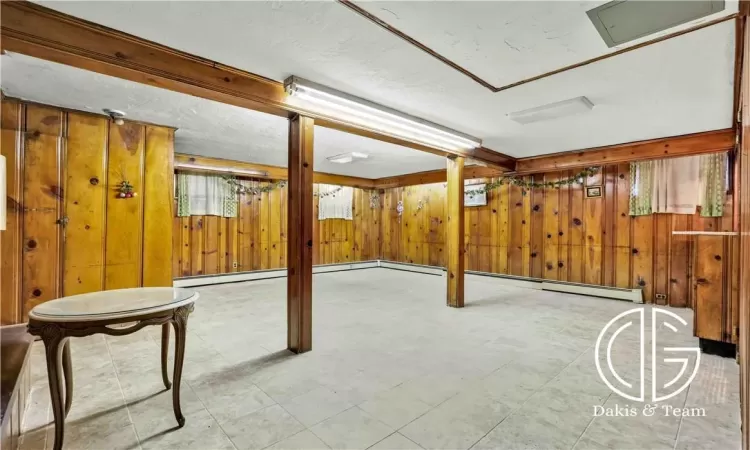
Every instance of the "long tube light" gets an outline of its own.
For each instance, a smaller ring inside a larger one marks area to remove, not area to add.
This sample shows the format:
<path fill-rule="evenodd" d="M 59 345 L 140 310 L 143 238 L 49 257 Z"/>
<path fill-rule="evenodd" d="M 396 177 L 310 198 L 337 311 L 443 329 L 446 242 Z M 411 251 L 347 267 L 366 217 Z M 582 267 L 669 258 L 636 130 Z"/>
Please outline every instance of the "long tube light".
<path fill-rule="evenodd" d="M 313 111 L 346 123 L 351 123 L 411 141 L 433 147 L 450 150 L 469 150 L 482 146 L 481 140 L 439 125 L 336 90 L 293 76 L 285 79 L 285 89 L 292 98 L 299 99 L 305 107 L 309 107 Z"/>
<path fill-rule="evenodd" d="M 175 169 L 192 170 L 214 172 L 238 175 L 259 176 L 264 177 L 268 177 L 269 173 L 265 171 L 224 167 L 218 167 L 187 163 L 175 163 Z"/>

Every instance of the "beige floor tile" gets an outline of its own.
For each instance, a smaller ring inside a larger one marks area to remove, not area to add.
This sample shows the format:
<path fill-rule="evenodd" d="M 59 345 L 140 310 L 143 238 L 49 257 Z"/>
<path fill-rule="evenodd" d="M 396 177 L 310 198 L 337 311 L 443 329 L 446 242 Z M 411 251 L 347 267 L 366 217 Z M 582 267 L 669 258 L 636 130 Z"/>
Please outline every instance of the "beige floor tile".
<path fill-rule="evenodd" d="M 310 430 L 305 430 L 283 440 L 267 448 L 269 450 L 312 450 L 329 449 L 330 447 L 323 442 L 314 434 Z"/>
<path fill-rule="evenodd" d="M 369 448 L 373 450 L 409 450 L 422 449 L 419 445 L 408 439 L 399 433 L 397 431 Z"/>
<path fill-rule="evenodd" d="M 394 430 L 357 407 L 353 407 L 311 428 L 312 432 L 332 448 L 337 449 L 365 449 L 391 434 Z"/>
<path fill-rule="evenodd" d="M 305 427 L 279 405 L 274 405 L 222 424 L 222 428 L 239 450 L 264 448 L 289 437 L 305 429 Z"/>
<path fill-rule="evenodd" d="M 305 394 L 301 395 L 294 398 L 281 404 L 284 409 L 291 414 L 305 426 L 310 427 L 343 411 L 354 406 L 343 397 L 332 391 L 327 388 L 320 388 Z"/>

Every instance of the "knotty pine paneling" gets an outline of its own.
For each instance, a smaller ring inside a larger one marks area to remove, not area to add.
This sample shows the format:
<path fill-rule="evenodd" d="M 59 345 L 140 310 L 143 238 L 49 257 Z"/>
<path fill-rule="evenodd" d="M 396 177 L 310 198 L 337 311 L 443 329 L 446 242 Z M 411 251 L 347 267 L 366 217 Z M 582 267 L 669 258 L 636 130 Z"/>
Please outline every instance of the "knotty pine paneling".
<path fill-rule="evenodd" d="M 24 315 L 40 303 L 59 297 L 61 284 L 60 260 L 62 239 L 60 227 L 55 222 L 61 217 L 62 207 L 62 171 L 63 135 L 65 116 L 59 109 L 30 104 L 26 109 L 26 128 L 24 140 L 23 195 L 22 203 L 23 213 L 22 225 L 23 229 L 22 285 L 21 292 Z"/>
<path fill-rule="evenodd" d="M 3 101 L 1 105 L 0 120 L 0 152 L 6 159 L 6 170 L 7 216 L 6 229 L 0 233 L 2 237 L 0 244 L 0 279 L 2 283 L 0 287 L 0 324 L 4 325 L 17 323 L 22 315 L 21 286 L 22 223 L 23 215 L 21 210 L 23 178 L 21 170 L 23 162 L 23 135 L 25 116 L 25 112 L 19 103 Z"/>
<path fill-rule="evenodd" d="M 190 276 L 285 268 L 287 263 L 286 243 L 288 187 L 256 195 L 240 195 L 238 218 L 222 218 L 215 216 L 173 217 L 174 260 L 172 265 L 175 278 Z M 370 209 L 370 191 L 354 188 L 353 209 L 353 220 L 333 219 L 317 221 L 318 198 L 314 197 L 315 219 L 313 225 L 314 248 L 313 264 L 327 264 L 374 260 L 380 258 L 380 209 Z M 243 184 L 256 187 L 268 186 L 268 181 L 242 180 Z"/>
<path fill-rule="evenodd" d="M 103 290 L 104 286 L 106 211 L 106 206 L 110 192 L 107 191 L 107 159 L 108 121 L 104 118 L 86 114 L 68 113 L 68 149 L 66 161 L 65 214 L 69 221 L 65 229 L 63 293 L 65 296 Z"/>
<path fill-rule="evenodd" d="M 129 180 L 138 196 L 131 198 L 117 198 L 113 195 L 108 201 L 106 212 L 106 238 L 105 281 L 104 285 L 106 290 L 140 286 L 142 281 L 143 206 L 144 180 L 143 176 L 144 170 L 145 126 L 135 123 L 127 122 L 121 126 L 110 126 L 107 179 L 115 194 L 117 185 L 125 180 Z"/>
<path fill-rule="evenodd" d="M 174 131 L 167 128 L 146 125 L 145 130 L 145 148 L 144 179 L 142 196 L 143 200 L 143 217 L 142 286 L 172 286 L 172 270 L 173 242 L 171 238 L 167 238 L 171 229 L 169 222 L 164 219 L 173 217 L 173 183 Z"/>
<path fill-rule="evenodd" d="M 612 164 L 585 180 L 583 185 L 577 183 L 560 189 L 536 189 L 523 193 L 518 186 L 504 186 L 489 193 L 487 206 L 465 208 L 466 269 L 624 288 L 642 288 L 645 302 L 696 309 L 696 334 L 702 337 L 726 341 L 734 339 L 738 306 L 737 256 L 733 250 L 736 238 L 716 236 L 699 238 L 671 235 L 676 230 L 732 231 L 732 197 L 727 197 L 725 217 L 719 218 L 665 214 L 629 217 L 629 164 Z M 385 189 L 381 214 L 382 259 L 419 264 L 443 266 L 444 262 L 435 256 L 442 253 L 444 230 L 439 227 L 444 217 L 445 183 Z M 536 181 L 550 181 L 571 176 L 572 171 L 532 175 Z M 584 186 L 602 186 L 603 197 L 586 199 Z M 426 232 L 421 232 L 418 223 L 427 216 L 431 225 Z M 404 213 L 400 217 L 396 209 L 399 200 L 404 202 Z M 666 299 L 656 299 L 656 294 L 666 294 Z"/>
<path fill-rule="evenodd" d="M 150 280 L 149 285 L 172 285 L 172 227 L 168 226 L 172 205 L 172 129 L 129 122 L 122 126 L 112 125 L 107 117 L 7 99 L 2 100 L 2 152 L 8 162 L 8 229 L 2 232 L 0 263 L 2 283 L 0 316 L 3 324 L 23 322 L 29 310 L 39 303 L 62 296 L 115 288 L 141 286 L 141 279 Z M 131 199 L 116 199 L 118 185 L 125 177 L 134 184 L 138 197 Z M 167 199 L 166 207 L 157 205 L 161 199 Z M 149 220 L 144 223 L 144 204 Z"/>

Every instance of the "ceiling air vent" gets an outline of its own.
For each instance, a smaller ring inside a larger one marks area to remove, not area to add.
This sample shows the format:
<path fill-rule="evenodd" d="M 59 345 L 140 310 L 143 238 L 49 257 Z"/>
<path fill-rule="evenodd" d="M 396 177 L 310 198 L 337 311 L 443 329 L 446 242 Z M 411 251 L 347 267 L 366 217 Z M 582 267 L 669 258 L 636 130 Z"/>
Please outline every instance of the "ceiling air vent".
<path fill-rule="evenodd" d="M 588 16 L 609 48 L 680 25 L 725 10 L 725 0 L 692 0 L 658 1 L 616 0 L 587 11 Z"/>

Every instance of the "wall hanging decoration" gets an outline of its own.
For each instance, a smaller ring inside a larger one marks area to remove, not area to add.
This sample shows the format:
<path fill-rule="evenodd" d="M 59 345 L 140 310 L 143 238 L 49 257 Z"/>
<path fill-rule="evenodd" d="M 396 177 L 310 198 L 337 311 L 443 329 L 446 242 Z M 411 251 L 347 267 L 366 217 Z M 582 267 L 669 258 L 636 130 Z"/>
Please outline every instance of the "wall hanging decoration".
<path fill-rule="evenodd" d="M 599 172 L 599 167 L 590 167 L 583 170 L 570 177 L 554 181 L 542 182 L 527 181 L 520 177 L 516 176 L 509 176 L 501 177 L 494 181 L 487 183 L 482 188 L 478 188 L 466 193 L 469 197 L 480 195 L 486 195 L 486 193 L 503 185 L 510 185 L 517 186 L 522 188 L 522 194 L 526 196 L 527 190 L 537 188 L 537 189 L 550 188 L 558 189 L 562 186 L 571 185 L 577 183 L 582 184 L 585 178 L 589 177 Z"/>
<path fill-rule="evenodd" d="M 119 184 L 117 186 L 118 193 L 117 197 L 122 198 L 132 198 L 137 196 L 137 194 L 134 190 L 133 186 L 128 180 L 124 180 Z"/>
<path fill-rule="evenodd" d="M 370 208 L 373 209 L 379 208 L 380 202 L 380 197 L 379 193 L 375 192 L 371 192 L 370 195 L 369 200 Z"/>
<path fill-rule="evenodd" d="M 597 198 L 602 196 L 602 187 L 600 186 L 587 186 L 586 189 L 586 197 L 589 198 Z"/>

